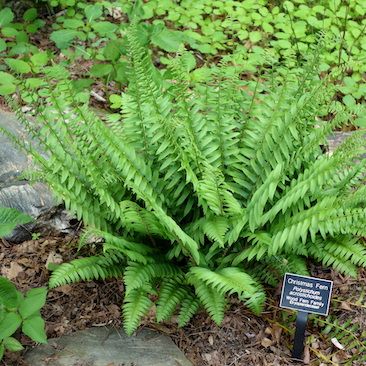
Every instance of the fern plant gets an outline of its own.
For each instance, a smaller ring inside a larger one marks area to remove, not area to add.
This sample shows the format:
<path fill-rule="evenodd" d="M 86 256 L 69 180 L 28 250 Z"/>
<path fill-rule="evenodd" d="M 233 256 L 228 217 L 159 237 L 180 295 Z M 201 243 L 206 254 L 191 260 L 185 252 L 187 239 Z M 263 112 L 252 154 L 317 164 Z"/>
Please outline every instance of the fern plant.
<path fill-rule="evenodd" d="M 352 365 L 356 362 L 361 365 L 366 361 L 366 341 L 365 343 L 366 332 L 354 319 L 350 319 L 341 321 L 333 316 L 329 316 L 326 318 L 314 318 L 314 324 L 321 329 L 321 334 L 328 340 L 336 340 L 343 348 L 347 355 L 347 359 L 343 361 L 343 364 L 348 365 Z"/>
<path fill-rule="evenodd" d="M 26 224 L 32 221 L 32 217 L 16 210 L 12 208 L 0 207 L 0 238 L 8 235 L 19 225 Z"/>
<path fill-rule="evenodd" d="M 192 85 L 184 53 L 170 61 L 169 71 L 162 75 L 152 64 L 148 50 L 140 44 L 136 24 L 132 24 L 127 33 L 129 65 L 129 88 L 122 96 L 121 114 L 102 120 L 75 93 L 65 70 L 59 66 L 45 68 L 47 82 L 39 91 L 23 89 L 22 96 L 35 107 L 37 124 L 28 121 L 18 107 L 14 106 L 20 120 L 31 134 L 37 138 L 46 154 L 39 154 L 35 148 L 16 139 L 5 130 L 1 130 L 32 155 L 39 168 L 34 176 L 47 182 L 58 198 L 89 227 L 88 232 L 105 238 L 99 255 L 63 264 L 51 274 L 50 287 L 81 280 L 121 276 L 126 284 L 123 310 L 125 331 L 130 334 L 136 329 L 142 317 L 155 302 L 158 321 L 165 321 L 177 310 L 179 325 L 185 325 L 199 308 L 204 308 L 218 325 L 222 321 L 229 296 L 236 296 L 257 314 L 261 312 L 265 299 L 263 284 L 275 285 L 286 271 L 307 274 L 307 257 L 354 276 L 357 266 L 366 266 L 366 247 L 356 238 L 366 235 L 366 216 L 364 187 L 365 163 L 358 158 L 365 151 L 361 133 L 356 133 L 331 155 L 323 153 L 322 147 L 334 127 L 350 121 L 352 113 L 337 108 L 326 88 L 326 84 L 315 77 L 315 62 L 309 64 L 303 75 L 297 75 L 280 84 L 274 76 L 258 88 L 218 69 L 210 83 Z"/>

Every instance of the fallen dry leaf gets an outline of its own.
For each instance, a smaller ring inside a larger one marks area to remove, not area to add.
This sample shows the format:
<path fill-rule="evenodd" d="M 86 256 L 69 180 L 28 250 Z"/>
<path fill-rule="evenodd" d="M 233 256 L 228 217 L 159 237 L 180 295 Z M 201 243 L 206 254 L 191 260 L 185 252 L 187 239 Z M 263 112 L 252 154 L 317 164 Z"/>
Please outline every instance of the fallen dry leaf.
<path fill-rule="evenodd" d="M 280 344 L 282 331 L 283 329 L 279 326 L 275 324 L 274 323 L 273 330 L 273 334 L 272 332 L 273 337 L 277 344 Z"/>
<path fill-rule="evenodd" d="M 273 343 L 273 341 L 266 337 L 264 337 L 261 341 L 261 345 L 266 348 L 270 347 Z"/>
<path fill-rule="evenodd" d="M 55 251 L 51 251 L 48 256 L 45 265 L 47 269 L 50 263 L 51 264 L 59 264 L 63 263 L 63 259 L 61 255 L 56 253 Z"/>
<path fill-rule="evenodd" d="M 24 270 L 22 266 L 21 266 L 16 262 L 12 262 L 9 267 L 4 267 L 1 272 L 2 272 L 2 274 L 10 280 L 12 280 L 14 279 Z"/>
<path fill-rule="evenodd" d="M 63 293 L 67 295 L 71 293 L 73 290 L 72 286 L 68 285 L 62 285 L 64 286 L 60 286 L 52 290 L 54 291 Z"/>
<path fill-rule="evenodd" d="M 314 339 L 311 344 L 311 347 L 315 349 L 319 349 L 320 346 L 319 343 L 318 339 Z"/>
<path fill-rule="evenodd" d="M 266 327 L 265 332 L 265 334 L 270 335 L 274 334 L 273 333 L 273 332 L 272 328 L 268 327 Z"/>
<path fill-rule="evenodd" d="M 310 349 L 308 345 L 306 345 L 304 351 L 304 356 L 303 360 L 304 364 L 310 364 Z"/>
<path fill-rule="evenodd" d="M 334 337 L 334 338 L 331 339 L 332 344 L 337 348 L 341 350 L 343 350 L 345 347 L 337 340 L 338 339 Z"/>
<path fill-rule="evenodd" d="M 331 359 L 332 361 L 333 362 L 337 364 L 341 361 L 336 354 L 333 354 Z"/>
<path fill-rule="evenodd" d="M 341 305 L 340 307 L 345 310 L 349 311 L 353 310 L 352 309 L 349 303 L 345 301 L 343 301 L 342 300 Z"/>
<path fill-rule="evenodd" d="M 207 353 L 203 353 L 205 354 L 202 354 L 202 357 L 205 361 L 210 362 L 212 358 L 211 354 Z"/>

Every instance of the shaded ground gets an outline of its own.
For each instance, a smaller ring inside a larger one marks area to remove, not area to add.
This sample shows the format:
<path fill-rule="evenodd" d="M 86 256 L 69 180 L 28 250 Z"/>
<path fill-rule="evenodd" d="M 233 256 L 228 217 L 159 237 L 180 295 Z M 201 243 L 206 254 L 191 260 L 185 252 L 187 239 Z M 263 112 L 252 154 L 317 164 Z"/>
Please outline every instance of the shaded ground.
<path fill-rule="evenodd" d="M 255 317 L 234 299 L 221 327 L 217 327 L 204 313 L 198 314 L 186 328 L 178 329 L 174 320 L 166 324 L 152 324 L 153 310 L 145 320 L 145 325 L 169 335 L 196 366 L 236 366 L 241 365 L 252 366 L 274 366 L 297 365 L 289 359 L 292 338 L 294 330 L 294 314 L 278 308 L 279 289 L 269 289 L 270 298 L 262 317 Z M 317 268 L 313 268 L 313 275 L 334 280 L 335 287 L 331 309 L 331 318 L 314 318 L 309 322 L 305 361 L 311 365 L 366 365 L 366 301 L 364 297 L 366 285 L 366 271 L 361 271 L 358 280 L 343 277 L 332 272 L 324 272 Z M 123 285 L 121 281 L 94 282 L 63 286 L 49 292 L 47 303 L 43 310 L 43 315 L 46 321 L 47 333 L 49 337 L 58 337 L 76 330 L 94 326 L 121 326 L 121 316 L 120 305 L 122 301 Z M 45 285 L 49 274 L 45 263 L 66 261 L 76 257 L 75 243 L 77 238 L 48 236 L 14 246 L 4 241 L 0 242 L 0 273 L 14 281 L 18 288 L 24 291 L 32 287 Z M 25 366 L 21 353 L 6 355 L 2 365 Z M 341 332 L 335 328 L 327 334 L 327 324 L 318 323 L 323 320 L 334 324 L 335 319 L 346 327 Z M 30 347 L 34 345 L 28 338 L 19 335 L 22 343 Z M 341 345 L 345 346 L 344 350 L 338 349 Z"/>

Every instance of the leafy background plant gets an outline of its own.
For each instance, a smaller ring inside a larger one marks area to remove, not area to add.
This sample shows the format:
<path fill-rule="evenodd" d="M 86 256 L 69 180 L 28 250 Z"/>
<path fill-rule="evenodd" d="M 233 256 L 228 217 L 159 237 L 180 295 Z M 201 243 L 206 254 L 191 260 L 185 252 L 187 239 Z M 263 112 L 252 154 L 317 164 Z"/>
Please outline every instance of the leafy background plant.
<path fill-rule="evenodd" d="M 315 3 L 303 0 L 274 3 L 266 0 L 256 1 L 217 1 L 207 0 L 174 2 L 170 0 L 141 2 L 119 1 L 106 1 L 93 3 L 69 1 L 49 1 L 47 11 L 60 11 L 53 21 L 46 23 L 38 17 L 37 12 L 46 13 L 45 1 L 36 3 L 22 14 L 24 20 L 20 23 L 10 8 L 0 10 L 0 25 L 2 37 L 0 49 L 5 57 L 2 67 L 4 73 L 9 69 L 18 74 L 34 73 L 34 79 L 27 81 L 37 87 L 41 83 L 42 69 L 51 59 L 64 65 L 68 65 L 75 75 L 79 76 L 75 82 L 81 93 L 94 85 L 98 85 L 112 109 L 119 108 L 119 88 L 127 84 L 126 71 L 125 32 L 129 17 L 138 17 L 146 21 L 140 27 L 140 38 L 143 43 L 149 43 L 154 53 L 156 61 L 163 69 L 167 59 L 167 54 L 178 51 L 183 44 L 192 50 L 195 61 L 194 67 L 199 66 L 191 76 L 198 81 L 209 77 L 218 60 L 224 58 L 228 69 L 235 67 L 236 72 L 249 76 L 264 68 L 289 70 L 301 67 L 310 49 L 318 42 L 319 34 L 326 32 L 327 41 L 319 56 L 320 73 L 328 73 L 334 66 L 341 67 L 343 71 L 338 79 L 336 92 L 340 101 L 350 107 L 364 101 L 365 50 L 366 4 L 361 0 L 342 2 L 338 0 L 325 0 Z M 40 29 L 49 34 L 48 40 L 57 47 L 54 53 L 37 44 L 36 36 Z M 1 94 L 9 94 L 15 91 L 14 79 L 7 74 L 2 74 Z M 354 122 L 360 126 L 365 126 L 364 117 Z M 78 71 L 78 64 L 88 65 L 85 70 Z"/>
<path fill-rule="evenodd" d="M 40 310 L 46 302 L 47 288 L 37 288 L 27 291 L 24 295 L 16 289 L 13 283 L 3 276 L 0 276 L 0 361 L 3 357 L 5 350 L 16 352 L 23 349 L 22 344 L 13 336 L 20 327 L 22 332 L 36 342 L 43 343 L 47 341 L 45 330 L 44 321 L 41 316 Z M 6 236 L 18 225 L 30 222 L 32 218 L 13 209 L 0 207 L 0 237 Z"/>

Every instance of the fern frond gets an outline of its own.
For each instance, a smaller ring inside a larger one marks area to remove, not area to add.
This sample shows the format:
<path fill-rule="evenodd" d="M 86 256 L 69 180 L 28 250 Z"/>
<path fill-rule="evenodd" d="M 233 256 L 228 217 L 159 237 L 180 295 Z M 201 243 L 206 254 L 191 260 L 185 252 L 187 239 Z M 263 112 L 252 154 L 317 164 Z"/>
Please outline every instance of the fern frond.
<path fill-rule="evenodd" d="M 245 300 L 244 302 L 247 307 L 255 314 L 258 315 L 262 313 L 264 308 L 266 297 L 266 295 L 261 286 L 258 286 L 257 290 L 251 297 L 247 298 L 240 298 L 241 301 Z"/>
<path fill-rule="evenodd" d="M 195 291 L 198 298 L 204 307 L 216 324 L 220 325 L 224 317 L 224 314 L 226 303 L 225 295 L 214 289 L 208 285 L 204 282 L 198 279 L 197 278 L 194 282 Z M 193 308 L 194 310 L 195 304 Z"/>
<path fill-rule="evenodd" d="M 240 298 L 249 298 L 255 294 L 258 290 L 259 286 L 251 276 L 236 267 L 229 267 L 218 270 L 214 272 L 206 268 L 200 267 L 192 267 L 188 274 L 189 281 L 194 284 L 196 280 L 202 281 L 220 293 L 229 295 L 237 293 Z"/>
<path fill-rule="evenodd" d="M 253 277 L 263 282 L 275 287 L 281 282 L 285 273 L 296 273 L 302 275 L 309 276 L 309 272 L 307 268 L 307 264 L 305 258 L 297 255 L 280 255 L 276 256 L 262 259 L 261 263 L 257 263 L 251 268 L 247 272 L 253 276 Z"/>
<path fill-rule="evenodd" d="M 124 280 L 126 287 L 126 293 L 127 293 L 135 289 L 143 287 L 145 283 L 149 283 L 155 278 L 165 278 L 182 279 L 184 275 L 180 268 L 169 263 L 154 263 L 142 264 L 138 263 L 130 262 L 124 273 Z"/>
<path fill-rule="evenodd" d="M 272 246 L 270 254 L 276 254 L 278 250 L 282 248 L 285 244 L 290 247 L 301 241 L 305 243 L 309 235 L 313 242 L 316 240 L 316 236 L 319 232 L 324 239 L 328 234 L 332 236 L 336 234 L 345 234 L 364 235 L 366 231 L 363 223 L 366 217 L 366 210 L 361 208 L 345 209 L 339 206 L 336 201 L 336 197 L 324 197 L 324 199 L 309 209 L 299 212 L 293 216 L 284 219 L 272 236 Z"/>
<path fill-rule="evenodd" d="M 366 336 L 366 332 L 362 329 L 358 323 L 354 322 L 352 318 L 344 321 L 336 318 L 332 315 L 329 315 L 326 319 L 318 317 L 312 321 L 321 328 L 321 332 L 328 340 L 334 338 L 341 344 L 343 345 L 345 350 L 349 355 L 348 361 L 351 362 L 356 361 L 361 362 L 366 360 L 366 345 L 364 340 Z"/>
<path fill-rule="evenodd" d="M 161 286 L 159 293 L 159 298 L 157 303 L 156 312 L 156 318 L 158 322 L 164 321 L 169 319 L 173 314 L 179 304 L 185 299 L 190 296 L 190 291 L 186 288 L 182 286 L 182 284 L 173 279 L 163 280 Z"/>
<path fill-rule="evenodd" d="M 87 281 L 117 277 L 121 278 L 123 275 L 124 267 L 121 256 L 115 253 L 108 253 L 108 255 L 102 256 L 94 256 L 72 260 L 72 262 L 60 264 L 52 273 L 49 282 L 49 287 L 53 288 L 67 284 L 82 281 Z"/>
<path fill-rule="evenodd" d="M 156 235 L 165 238 L 169 237 L 167 232 L 153 213 L 141 207 L 136 203 L 131 201 L 124 200 L 119 204 L 121 211 L 121 220 L 122 226 L 126 229 L 131 232 L 136 232 L 149 235 Z"/>
<path fill-rule="evenodd" d="M 268 221 L 272 222 L 278 213 L 282 211 L 283 213 L 298 202 L 303 200 L 306 202 L 305 197 L 308 201 L 310 196 L 315 193 L 319 188 L 323 186 L 327 179 L 329 179 L 334 170 L 334 162 L 324 158 L 318 160 L 309 168 L 299 175 L 296 179 L 292 180 L 288 187 L 277 201 L 271 208 L 271 209 L 264 214 L 262 219 L 263 224 Z"/>
<path fill-rule="evenodd" d="M 180 311 L 178 317 L 178 326 L 180 327 L 184 327 L 190 320 L 195 314 L 199 308 L 200 302 L 196 297 L 192 295 L 188 295 L 181 303 L 180 307 Z"/>
<path fill-rule="evenodd" d="M 256 190 L 251 199 L 247 207 L 248 216 L 249 220 L 249 227 L 252 232 L 262 223 L 263 217 L 263 212 L 268 200 L 272 200 L 274 196 L 276 190 L 281 178 L 282 178 L 281 174 L 282 170 L 282 165 L 278 165 L 268 176 L 261 186 Z"/>
<path fill-rule="evenodd" d="M 332 238 L 328 238 L 325 240 L 319 240 L 313 243 L 309 243 L 309 253 L 316 259 L 322 262 L 326 266 L 332 266 L 335 270 L 353 277 L 357 276 L 357 266 L 366 266 L 366 247 L 358 241 L 359 239 L 348 236 L 339 236 Z"/>
<path fill-rule="evenodd" d="M 229 229 L 229 220 L 225 217 L 216 216 L 211 219 L 209 219 L 203 223 L 203 228 L 204 232 L 209 239 L 220 244 L 220 246 L 224 246 L 225 240 L 225 236 L 227 232 Z"/>
<path fill-rule="evenodd" d="M 97 235 L 105 239 L 105 243 L 102 249 L 106 250 L 107 245 L 114 245 L 116 249 L 115 251 L 119 251 L 128 250 L 134 251 L 142 255 L 146 256 L 150 255 L 153 256 L 157 253 L 156 249 L 150 247 L 150 246 L 137 242 L 129 240 L 122 236 L 118 236 L 102 231 L 94 229 L 90 229 L 89 234 Z"/>
<path fill-rule="evenodd" d="M 149 292 L 146 288 L 142 287 L 137 289 L 132 290 L 128 293 L 125 294 L 124 303 L 122 308 L 124 321 L 123 326 L 125 331 L 128 335 L 132 335 L 139 325 L 142 317 L 147 313 L 153 304 L 149 297 Z"/>

